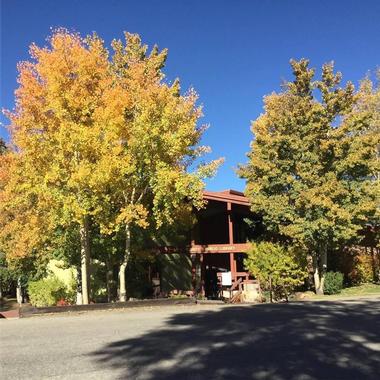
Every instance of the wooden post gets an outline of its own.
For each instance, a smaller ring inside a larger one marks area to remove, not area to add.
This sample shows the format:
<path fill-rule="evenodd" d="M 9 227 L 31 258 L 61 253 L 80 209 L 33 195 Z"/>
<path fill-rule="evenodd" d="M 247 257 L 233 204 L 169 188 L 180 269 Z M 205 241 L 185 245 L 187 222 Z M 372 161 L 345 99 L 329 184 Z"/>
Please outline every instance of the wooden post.
<path fill-rule="evenodd" d="M 205 297 L 205 281 L 204 264 L 204 255 L 202 252 L 200 255 L 201 277 L 201 290 L 200 288 L 201 296 L 204 297 Z"/>
<path fill-rule="evenodd" d="M 232 213 L 232 207 L 231 202 L 228 202 L 227 205 L 228 218 L 229 236 L 229 244 L 233 245 L 233 230 Z"/>
<path fill-rule="evenodd" d="M 197 265 L 198 259 L 197 254 L 191 254 L 190 257 L 191 261 L 192 283 L 192 288 L 193 296 L 196 297 L 198 296 L 198 292 L 202 290 L 203 289 L 199 289 L 197 278 Z M 191 231 L 191 239 L 190 246 L 191 248 L 195 246 L 195 235 L 194 226 Z M 201 274 L 200 285 L 202 284 L 202 268 L 201 270 Z M 201 262 L 201 260 L 198 261 Z"/>
<path fill-rule="evenodd" d="M 228 223 L 229 235 L 229 244 L 233 246 L 233 230 L 232 211 L 232 206 L 231 202 L 227 202 Z M 230 254 L 230 267 L 232 279 L 233 283 L 235 278 L 234 278 L 236 271 L 236 264 L 234 254 L 232 251 Z"/>
<path fill-rule="evenodd" d="M 192 288 L 193 296 L 196 297 L 197 295 L 197 282 L 196 269 L 197 255 L 195 254 L 190 254 L 191 264 L 191 275 L 192 281 L 191 279 L 192 284 Z"/>
<path fill-rule="evenodd" d="M 230 255 L 230 268 L 232 280 L 232 282 L 234 282 L 235 268 L 234 255 L 235 254 L 231 252 Z"/>

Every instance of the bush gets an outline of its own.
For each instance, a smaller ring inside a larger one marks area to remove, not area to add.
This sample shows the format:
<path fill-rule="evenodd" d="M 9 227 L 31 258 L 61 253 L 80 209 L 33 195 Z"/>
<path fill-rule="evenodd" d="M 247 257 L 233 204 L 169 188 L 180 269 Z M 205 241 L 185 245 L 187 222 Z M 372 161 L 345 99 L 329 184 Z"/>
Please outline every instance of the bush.
<path fill-rule="evenodd" d="M 343 274 L 339 272 L 327 272 L 325 276 L 324 289 L 324 293 L 327 294 L 336 294 L 340 293 L 343 287 Z"/>
<path fill-rule="evenodd" d="M 349 246 L 341 250 L 333 252 L 329 257 L 329 267 L 333 270 L 341 271 L 344 275 L 344 282 L 351 286 L 354 285 L 358 285 L 366 283 L 375 282 L 378 278 L 377 273 L 380 267 L 380 256 L 376 255 L 372 250 L 365 247 L 355 246 Z"/>
<path fill-rule="evenodd" d="M 49 277 L 37 281 L 33 281 L 29 282 L 28 287 L 29 298 L 32 305 L 37 307 L 52 306 L 57 305 L 58 301 L 67 299 L 68 293 L 67 289 L 64 283 L 56 277 Z"/>
<path fill-rule="evenodd" d="M 297 252 L 291 247 L 284 247 L 280 245 L 269 242 L 261 242 L 259 243 L 253 243 L 247 253 L 247 257 L 244 261 L 245 266 L 260 282 L 261 287 L 270 291 L 270 298 L 281 299 L 285 298 L 287 301 L 290 294 L 299 286 L 303 284 L 307 274 L 306 268 L 299 256 L 299 252 Z"/>
<path fill-rule="evenodd" d="M 354 267 L 349 274 L 350 279 L 353 284 L 358 285 L 371 282 L 375 280 L 376 266 L 375 261 L 370 252 L 367 253 L 365 249 L 359 249 L 354 250 L 355 255 L 353 259 L 353 263 Z"/>

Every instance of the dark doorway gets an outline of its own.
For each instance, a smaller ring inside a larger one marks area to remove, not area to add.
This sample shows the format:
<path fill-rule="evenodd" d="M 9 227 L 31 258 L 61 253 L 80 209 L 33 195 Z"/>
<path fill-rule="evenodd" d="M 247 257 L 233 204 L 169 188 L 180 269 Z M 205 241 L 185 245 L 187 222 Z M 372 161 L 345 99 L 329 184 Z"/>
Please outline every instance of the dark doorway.
<path fill-rule="evenodd" d="M 204 254 L 204 283 L 205 295 L 207 299 L 216 299 L 220 298 L 217 274 L 219 272 L 225 272 L 230 271 L 229 257 L 229 253 L 214 253 L 210 254 Z"/>

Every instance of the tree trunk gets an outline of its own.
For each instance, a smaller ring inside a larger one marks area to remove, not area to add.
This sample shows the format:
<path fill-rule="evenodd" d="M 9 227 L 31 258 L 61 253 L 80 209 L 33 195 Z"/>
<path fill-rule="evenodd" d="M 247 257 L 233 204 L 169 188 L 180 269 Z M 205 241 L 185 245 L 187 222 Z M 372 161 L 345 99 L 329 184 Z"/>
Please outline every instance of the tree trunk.
<path fill-rule="evenodd" d="M 314 281 L 315 293 L 318 294 L 319 294 L 320 286 L 320 282 L 319 271 L 318 264 L 314 269 Z"/>
<path fill-rule="evenodd" d="M 76 300 L 76 304 L 78 305 L 82 305 L 83 303 L 82 291 L 81 276 L 81 269 L 78 265 L 77 269 L 77 273 L 76 278 L 77 283 Z"/>
<path fill-rule="evenodd" d="M 327 249 L 325 246 L 321 255 L 321 261 L 320 278 L 320 288 L 321 294 L 324 294 L 324 286 L 325 276 L 327 269 Z"/>
<path fill-rule="evenodd" d="M 317 294 L 320 294 L 320 282 L 319 259 L 319 255 L 315 253 L 313 256 L 313 273 L 315 293 Z"/>
<path fill-rule="evenodd" d="M 89 223 L 89 216 L 85 216 L 83 220 L 83 224 L 80 229 L 81 253 L 81 272 L 82 294 L 82 304 L 89 304 L 89 271 L 90 249 Z"/>
<path fill-rule="evenodd" d="M 324 287 L 325 275 L 327 267 L 327 249 L 325 248 L 324 247 L 320 255 L 316 256 L 313 257 L 314 277 L 314 279 L 315 291 L 317 295 L 323 295 L 324 293 Z"/>
<path fill-rule="evenodd" d="M 314 283 L 314 272 L 313 259 L 313 255 L 309 253 L 307 255 L 307 269 L 308 273 L 307 282 L 307 289 L 309 290 L 313 289 Z"/>
<path fill-rule="evenodd" d="M 373 247 L 370 248 L 370 249 L 372 272 L 372 278 L 373 282 L 377 282 L 378 280 L 378 273 L 377 269 L 376 260 L 375 252 Z M 367 254 L 367 246 L 365 249 Z"/>
<path fill-rule="evenodd" d="M 125 231 L 126 236 L 125 247 L 124 257 L 123 261 L 120 266 L 119 273 L 119 301 L 121 302 L 125 302 L 126 300 L 126 287 L 125 274 L 127 266 L 131 251 L 130 248 L 130 239 L 131 241 L 130 226 L 126 224 Z"/>
<path fill-rule="evenodd" d="M 108 255 L 106 259 L 106 276 L 107 294 L 107 298 L 108 302 L 111 302 L 113 298 L 112 290 L 113 288 L 113 270 L 112 261 L 110 257 L 110 255 Z"/>
<path fill-rule="evenodd" d="M 17 302 L 21 305 L 23 301 L 22 292 L 21 282 L 21 278 L 19 276 L 17 280 L 16 296 Z"/>

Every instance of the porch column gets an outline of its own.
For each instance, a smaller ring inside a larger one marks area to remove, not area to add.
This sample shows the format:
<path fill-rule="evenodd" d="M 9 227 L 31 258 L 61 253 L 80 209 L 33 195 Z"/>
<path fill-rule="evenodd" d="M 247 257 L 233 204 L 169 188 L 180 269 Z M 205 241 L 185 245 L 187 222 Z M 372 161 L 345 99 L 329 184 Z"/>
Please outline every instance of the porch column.
<path fill-rule="evenodd" d="M 233 237 L 233 230 L 232 211 L 232 206 L 231 202 L 227 202 L 228 223 L 229 235 L 229 244 L 232 245 L 234 244 Z M 230 254 L 230 267 L 232 278 L 233 282 L 235 278 L 236 268 L 236 264 L 234 254 L 232 251 Z"/>
<path fill-rule="evenodd" d="M 235 262 L 234 254 L 232 251 L 230 254 L 230 268 L 232 276 L 233 280 L 234 279 L 234 275 L 236 271 L 236 267 Z"/>
<path fill-rule="evenodd" d="M 197 275 L 196 271 L 197 261 L 197 255 L 195 254 L 190 254 L 191 264 L 191 279 L 193 296 L 195 297 L 197 294 L 198 289 L 197 288 Z"/>
<path fill-rule="evenodd" d="M 200 254 L 200 258 L 201 276 L 201 287 L 200 292 L 202 297 L 206 296 L 205 295 L 205 277 L 204 258 L 204 254 L 202 253 Z"/>
<path fill-rule="evenodd" d="M 202 291 L 202 269 L 200 266 L 200 275 L 199 282 L 198 284 L 197 277 L 197 269 L 198 263 L 201 267 L 202 265 L 202 260 L 200 257 L 198 261 L 198 254 L 194 253 L 196 254 L 190 254 L 191 263 L 191 267 L 192 287 L 193 295 L 195 298 L 198 294 L 198 293 Z M 190 249 L 195 246 L 195 237 L 194 226 L 191 231 L 191 236 Z"/>

